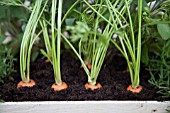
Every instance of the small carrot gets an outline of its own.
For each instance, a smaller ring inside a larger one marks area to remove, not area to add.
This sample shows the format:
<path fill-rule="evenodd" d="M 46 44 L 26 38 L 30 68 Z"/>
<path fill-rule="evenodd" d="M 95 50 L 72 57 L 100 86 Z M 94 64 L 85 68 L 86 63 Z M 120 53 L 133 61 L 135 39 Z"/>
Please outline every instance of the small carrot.
<path fill-rule="evenodd" d="M 92 64 L 87 64 L 88 69 L 91 70 L 92 66 Z M 79 67 L 82 68 L 82 65 Z"/>
<path fill-rule="evenodd" d="M 93 90 L 92 91 L 96 89 L 100 89 L 102 87 L 100 83 L 95 84 L 97 85 L 91 85 L 93 84 L 86 83 L 85 86 L 86 90 L 91 89 L 89 90 Z"/>
<path fill-rule="evenodd" d="M 88 64 L 87 66 L 89 70 L 92 68 L 92 64 Z"/>
<path fill-rule="evenodd" d="M 50 62 L 47 58 L 45 61 L 46 63 Z"/>
<path fill-rule="evenodd" d="M 22 87 L 32 87 L 36 85 L 36 82 L 34 80 L 30 79 L 30 82 L 28 82 L 20 81 L 17 86 L 18 89 Z"/>
<path fill-rule="evenodd" d="M 68 85 L 64 82 L 63 81 L 61 85 L 57 85 L 55 82 L 51 87 L 53 89 L 55 90 L 53 91 L 60 91 L 66 89 L 67 89 Z"/>
<path fill-rule="evenodd" d="M 142 86 L 139 85 L 137 88 L 133 88 L 132 85 L 129 85 L 127 88 L 127 90 L 132 92 L 135 93 L 140 93 L 142 90 L 143 89 Z"/>

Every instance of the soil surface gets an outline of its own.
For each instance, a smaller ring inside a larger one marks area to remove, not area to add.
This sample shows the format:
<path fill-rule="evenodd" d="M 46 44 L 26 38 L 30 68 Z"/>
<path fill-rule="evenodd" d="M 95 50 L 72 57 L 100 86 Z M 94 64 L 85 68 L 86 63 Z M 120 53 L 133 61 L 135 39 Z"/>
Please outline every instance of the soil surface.
<path fill-rule="evenodd" d="M 37 82 L 36 86 L 29 88 L 24 87 L 24 88 L 17 89 L 17 83 L 21 80 L 20 76 L 19 67 L 18 63 L 16 61 L 15 68 L 18 71 L 12 74 L 14 81 L 7 80 L 4 85 L 0 85 L 0 93 L 1 97 L 0 98 L 6 101 L 65 101 L 92 100 L 159 100 L 163 100 L 160 95 L 156 93 L 158 89 L 152 86 L 147 82 L 150 77 L 147 71 L 141 66 L 140 82 L 141 80 L 140 85 L 144 87 L 140 94 L 130 92 L 126 90 L 130 82 L 130 78 L 129 73 L 127 70 L 127 66 L 126 62 L 122 56 L 118 55 L 110 55 L 113 57 L 106 57 L 107 61 L 105 61 L 100 73 L 97 81 L 102 85 L 102 88 L 94 91 L 86 90 L 84 86 L 87 81 L 87 77 L 83 69 L 80 68 L 80 62 L 73 57 L 69 52 L 66 52 L 61 54 L 61 66 L 62 80 L 68 84 L 68 89 L 58 92 L 54 92 L 51 88 L 51 86 L 54 82 L 53 69 L 51 64 L 45 62 L 45 59 L 42 59 L 31 64 L 31 77 L 29 77 Z"/>

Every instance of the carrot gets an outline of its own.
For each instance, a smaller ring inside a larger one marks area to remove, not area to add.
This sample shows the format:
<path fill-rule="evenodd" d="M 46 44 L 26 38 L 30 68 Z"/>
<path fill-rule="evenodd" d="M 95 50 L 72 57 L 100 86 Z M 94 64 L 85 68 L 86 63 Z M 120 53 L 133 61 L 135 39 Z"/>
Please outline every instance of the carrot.
<path fill-rule="evenodd" d="M 51 88 L 55 90 L 53 91 L 59 91 L 67 89 L 68 85 L 64 82 L 63 81 L 61 85 L 57 85 L 56 83 L 53 84 Z"/>
<path fill-rule="evenodd" d="M 28 82 L 20 81 L 17 86 L 18 89 L 22 87 L 32 87 L 36 85 L 36 82 L 35 81 L 31 79 L 30 82 Z"/>
<path fill-rule="evenodd" d="M 47 58 L 45 61 L 46 63 L 50 62 Z"/>
<path fill-rule="evenodd" d="M 88 69 L 90 70 L 92 68 L 92 64 L 87 64 Z"/>
<path fill-rule="evenodd" d="M 92 64 L 86 64 L 89 70 L 91 70 L 92 66 Z M 79 67 L 82 68 L 82 65 Z"/>
<path fill-rule="evenodd" d="M 86 83 L 85 86 L 86 90 L 91 89 L 92 91 L 96 89 L 100 89 L 102 87 L 100 83 L 95 84 L 97 85 L 91 85 L 93 84 Z"/>
<path fill-rule="evenodd" d="M 140 93 L 142 90 L 143 89 L 142 86 L 139 85 L 137 88 L 133 88 L 132 85 L 129 85 L 127 88 L 127 90 L 132 92 L 135 93 Z"/>

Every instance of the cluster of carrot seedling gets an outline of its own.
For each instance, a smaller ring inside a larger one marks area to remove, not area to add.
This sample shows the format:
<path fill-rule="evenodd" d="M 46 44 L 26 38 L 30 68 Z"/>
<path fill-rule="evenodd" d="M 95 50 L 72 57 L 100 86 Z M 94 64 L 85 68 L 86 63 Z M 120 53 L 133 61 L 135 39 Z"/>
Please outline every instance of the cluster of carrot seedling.
<path fill-rule="evenodd" d="M 138 25 L 134 24 L 130 10 L 133 0 L 95 0 L 94 3 L 90 3 L 85 0 L 77 0 L 68 10 L 63 16 L 62 13 L 63 0 L 45 0 L 47 1 L 40 0 L 36 0 L 34 5 L 32 9 L 28 9 L 32 12 L 26 26 L 21 45 L 20 54 L 20 70 L 22 81 L 18 83 L 18 88 L 23 87 L 31 87 L 37 84 L 36 82 L 30 78 L 30 64 L 31 50 L 35 41 L 38 37 L 43 36 L 45 44 L 45 50 L 41 50 L 42 53 L 48 60 L 53 66 L 55 83 L 51 87 L 56 91 L 63 90 L 67 88 L 67 84 L 62 81 L 60 66 L 60 50 L 61 40 L 65 41 L 69 45 L 80 61 L 83 69 L 88 77 L 87 85 L 86 83 L 84 88 L 94 90 L 102 87 L 100 83 L 96 82 L 104 61 L 107 50 L 110 44 L 114 44 L 126 59 L 131 79 L 131 85 L 126 89 L 135 92 L 139 93 L 142 89 L 142 86 L 139 85 L 140 81 L 139 73 L 140 71 L 141 45 L 141 32 L 142 4 L 142 0 L 137 0 L 137 9 L 136 7 L 137 15 L 137 20 Z M 68 14 L 74 11 L 78 14 L 80 18 L 76 21 L 74 25 L 65 27 L 65 32 L 70 32 L 69 36 L 65 36 L 61 28 Z M 51 7 L 50 13 L 50 18 L 45 14 L 46 10 L 46 7 Z M 74 8 L 79 4 L 81 4 L 81 9 L 77 10 Z M 119 45 L 114 39 L 116 35 L 116 40 L 119 40 Z M 75 41 L 78 45 L 78 48 L 74 46 Z M 88 19 L 89 16 L 89 22 Z"/>

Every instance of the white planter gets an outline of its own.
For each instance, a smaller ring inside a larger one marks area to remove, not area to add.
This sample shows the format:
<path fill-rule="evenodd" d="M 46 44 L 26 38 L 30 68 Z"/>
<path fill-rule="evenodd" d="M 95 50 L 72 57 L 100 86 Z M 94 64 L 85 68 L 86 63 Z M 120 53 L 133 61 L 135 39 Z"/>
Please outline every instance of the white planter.
<path fill-rule="evenodd" d="M 166 110 L 166 109 L 170 109 L 170 101 L 159 102 L 155 101 L 43 101 L 41 102 L 10 102 L 0 103 L 0 113 L 167 113 Z"/>

